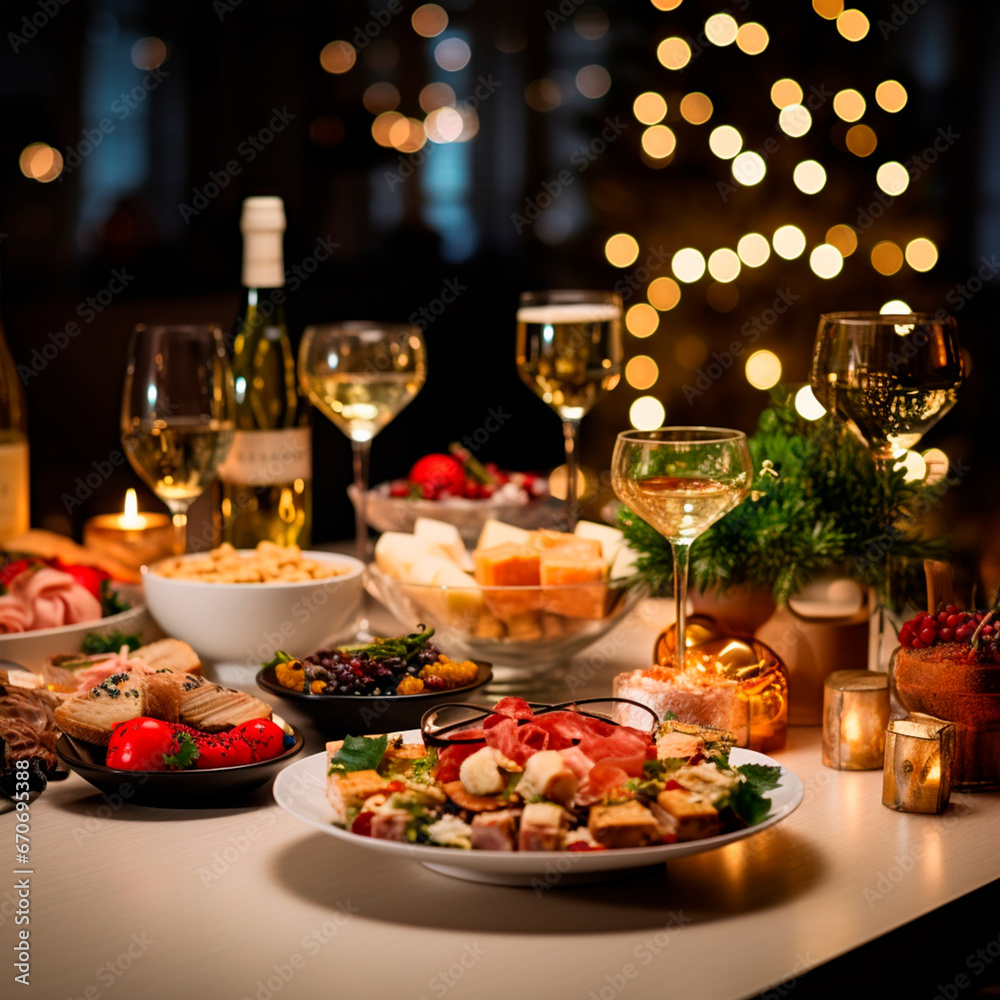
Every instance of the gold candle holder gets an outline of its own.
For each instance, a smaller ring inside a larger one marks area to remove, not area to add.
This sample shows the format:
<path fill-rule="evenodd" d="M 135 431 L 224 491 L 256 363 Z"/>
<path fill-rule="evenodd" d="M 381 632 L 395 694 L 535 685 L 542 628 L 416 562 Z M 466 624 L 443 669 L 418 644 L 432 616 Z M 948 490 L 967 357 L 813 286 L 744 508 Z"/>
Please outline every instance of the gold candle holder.
<path fill-rule="evenodd" d="M 83 538 L 85 547 L 115 560 L 133 569 L 137 570 L 171 554 L 173 550 L 173 528 L 170 517 L 162 512 L 138 512 L 135 489 L 128 489 L 123 514 L 98 515 L 87 520 L 84 525 Z"/>
<path fill-rule="evenodd" d="M 824 686 L 823 735 L 822 761 L 828 767 L 841 770 L 866 770 L 882 768 L 885 750 L 885 736 L 889 718 L 888 675 L 865 670 L 840 670 L 829 675 Z"/>
<path fill-rule="evenodd" d="M 887 728 L 883 780 L 882 804 L 897 811 L 936 814 L 941 813 L 947 807 L 950 797 L 956 730 L 953 724 L 926 716 L 920 719 L 912 717 L 902 720 L 891 720 Z"/>

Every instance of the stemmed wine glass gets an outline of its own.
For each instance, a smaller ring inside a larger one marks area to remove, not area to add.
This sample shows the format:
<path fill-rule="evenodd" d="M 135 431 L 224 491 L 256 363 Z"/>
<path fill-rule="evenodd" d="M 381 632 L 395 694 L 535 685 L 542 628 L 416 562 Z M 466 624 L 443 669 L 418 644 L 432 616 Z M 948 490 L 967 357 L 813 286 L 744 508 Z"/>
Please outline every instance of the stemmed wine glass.
<path fill-rule="evenodd" d="M 141 478 L 169 508 L 174 526 L 174 554 L 181 555 L 186 549 L 187 510 L 216 476 L 217 470 L 229 452 L 235 432 L 235 397 L 233 379 L 221 328 L 213 324 L 199 325 L 148 326 L 136 325 L 130 341 L 121 415 L 121 440 L 128 459 Z"/>
<path fill-rule="evenodd" d="M 403 324 L 350 321 L 308 327 L 304 333 L 299 353 L 298 366 L 300 384 L 312 403 L 352 441 L 355 497 L 357 555 L 360 560 L 366 560 L 368 534 L 366 512 L 371 440 L 413 400 L 425 382 L 427 367 L 425 341 L 418 327 Z"/>
<path fill-rule="evenodd" d="M 612 488 L 621 501 L 663 535 L 671 544 L 674 563 L 674 590 L 676 613 L 674 667 L 684 668 L 686 649 L 686 603 L 690 546 L 702 532 L 738 505 L 748 495 L 753 475 L 752 462 L 745 433 L 722 428 L 672 426 L 649 431 L 626 431 L 618 435 L 612 459 Z"/>
<path fill-rule="evenodd" d="M 904 451 L 913 448 L 926 432 L 955 405 L 964 376 L 954 317 L 923 314 L 883 315 L 871 312 L 840 312 L 821 315 L 815 342 L 810 381 L 816 398 L 830 411 L 839 416 L 871 449 L 877 470 L 885 478 Z M 869 668 L 880 669 L 882 637 L 885 630 L 884 614 L 891 600 L 888 553 L 871 634 Z"/>
<path fill-rule="evenodd" d="M 521 379 L 562 418 L 565 444 L 567 481 L 566 501 L 568 526 L 571 531 L 577 518 L 578 436 L 581 421 L 600 395 L 618 385 L 623 352 L 620 328 L 622 301 L 618 293 L 602 291 L 548 290 L 522 293 L 517 314 L 517 365 Z"/>

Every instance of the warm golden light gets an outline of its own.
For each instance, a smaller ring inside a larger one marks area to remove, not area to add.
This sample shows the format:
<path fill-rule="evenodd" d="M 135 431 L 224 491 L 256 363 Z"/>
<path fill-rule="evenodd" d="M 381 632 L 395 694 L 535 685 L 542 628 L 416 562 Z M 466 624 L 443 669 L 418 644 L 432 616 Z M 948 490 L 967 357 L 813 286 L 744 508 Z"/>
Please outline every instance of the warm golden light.
<path fill-rule="evenodd" d="M 146 526 L 146 519 L 138 514 L 138 507 L 137 494 L 135 488 L 129 488 L 126 493 L 124 503 L 123 513 L 119 520 L 119 526 L 128 529 L 140 529 Z"/>
<path fill-rule="evenodd" d="M 772 245 L 776 254 L 786 260 L 791 260 L 801 256 L 807 243 L 804 234 L 798 227 L 789 224 L 778 228 L 772 236 Z"/>
<path fill-rule="evenodd" d="M 666 414 L 663 404 L 655 397 L 646 395 L 638 398 L 630 405 L 629 416 L 631 425 L 638 430 L 654 430 L 663 425 Z"/>
<path fill-rule="evenodd" d="M 825 238 L 825 242 L 835 247 L 843 257 L 847 257 L 854 253 L 857 248 L 857 236 L 852 227 L 844 224 L 836 224 L 828 229 Z"/>
<path fill-rule="evenodd" d="M 932 485 L 943 480 L 949 471 L 950 461 L 946 453 L 938 448 L 933 448 L 923 452 L 923 457 L 927 470 L 925 481 Z"/>
<path fill-rule="evenodd" d="M 766 350 L 759 350 L 750 355 L 745 366 L 745 375 L 748 382 L 755 388 L 763 390 L 768 390 L 777 384 L 781 379 L 782 367 L 780 360 L 773 352 Z"/>
<path fill-rule="evenodd" d="M 857 42 L 864 38 L 869 32 L 870 24 L 866 15 L 860 9 L 846 9 L 836 19 L 836 26 L 839 33 L 848 41 Z"/>
<path fill-rule="evenodd" d="M 842 271 L 844 258 L 836 248 L 830 244 L 825 243 L 817 246 L 810 252 L 809 264 L 812 271 L 819 277 L 825 279 L 830 279 L 838 275 Z"/>
<path fill-rule="evenodd" d="M 154 36 L 142 37 L 131 46 L 131 60 L 134 66 L 142 70 L 152 70 L 157 68 L 165 62 L 168 54 L 167 46 L 163 40 Z"/>
<path fill-rule="evenodd" d="M 866 102 L 860 92 L 854 89 L 846 89 L 838 92 L 833 99 L 833 108 L 838 117 L 847 122 L 856 122 L 864 115 L 866 108 Z"/>
<path fill-rule="evenodd" d="M 656 125 L 648 128 L 642 133 L 641 143 L 643 150 L 650 156 L 657 159 L 665 158 L 673 154 L 676 147 L 676 137 L 672 130 L 664 125 Z"/>
<path fill-rule="evenodd" d="M 418 99 L 421 109 L 428 114 L 441 107 L 454 106 L 456 99 L 455 91 L 447 84 L 440 82 L 436 82 L 427 85 L 421 90 Z"/>
<path fill-rule="evenodd" d="M 365 108 L 371 113 L 376 115 L 386 111 L 396 110 L 400 102 L 400 93 L 395 86 L 387 82 L 378 82 L 369 86 L 364 92 L 362 99 Z"/>
<path fill-rule="evenodd" d="M 597 64 L 591 64 L 581 68 L 576 75 L 576 88 L 585 97 L 592 99 L 600 98 L 607 93 L 611 85 L 611 76 L 606 68 Z"/>
<path fill-rule="evenodd" d="M 703 124 L 711 118 L 714 108 L 711 100 L 704 93 L 694 92 L 684 96 L 681 101 L 679 107 L 681 115 L 687 122 L 697 125 Z"/>
<path fill-rule="evenodd" d="M 320 54 L 320 62 L 322 67 L 326 72 L 338 75 L 347 72 L 355 65 L 357 58 L 357 52 L 349 42 L 341 40 L 335 40 L 325 45 Z"/>
<path fill-rule="evenodd" d="M 665 276 L 657 278 L 651 282 L 647 290 L 647 300 L 660 312 L 672 310 L 679 303 L 681 296 L 680 287 L 674 279 Z"/>
<path fill-rule="evenodd" d="M 613 266 L 621 268 L 629 266 L 637 259 L 639 252 L 639 246 L 637 240 L 628 233 L 619 233 L 612 236 L 606 241 L 604 250 L 606 258 Z"/>
<path fill-rule="evenodd" d="M 779 113 L 778 124 L 782 131 L 791 137 L 800 137 L 806 134 L 811 126 L 812 122 L 811 114 L 803 104 L 791 104 L 783 107 Z"/>
<path fill-rule="evenodd" d="M 44 183 L 48 183 L 56 179 L 62 171 L 64 164 L 63 156 L 59 151 L 45 143 L 38 142 L 30 144 L 23 149 L 19 157 L 19 168 L 25 177 Z"/>
<path fill-rule="evenodd" d="M 875 151 L 877 144 L 877 136 L 872 128 L 864 124 L 859 124 L 851 127 L 847 132 L 845 140 L 848 149 L 851 153 L 860 157 L 866 157 Z"/>
<path fill-rule="evenodd" d="M 722 248 L 714 251 L 709 257 L 707 263 L 707 269 L 710 275 L 717 281 L 721 283 L 733 282 L 739 275 L 741 268 L 740 258 L 732 249 Z"/>
<path fill-rule="evenodd" d="M 796 411 L 806 420 L 814 421 L 825 415 L 826 409 L 816 398 L 811 386 L 805 385 L 796 392 L 794 404 Z"/>
<path fill-rule="evenodd" d="M 903 194 L 909 185 L 909 175 L 907 169 L 899 161 L 888 161 L 880 166 L 876 173 L 876 183 L 881 190 L 894 197 Z"/>
<path fill-rule="evenodd" d="M 918 237 L 908 243 L 905 249 L 905 258 L 910 267 L 919 272 L 926 272 L 932 269 L 938 261 L 938 249 L 932 241 L 923 237 Z"/>
<path fill-rule="evenodd" d="M 691 58 L 691 48 L 685 40 L 677 36 L 664 39 L 657 48 L 657 58 L 664 67 L 671 70 L 679 70 L 688 64 Z"/>
<path fill-rule="evenodd" d="M 780 109 L 801 103 L 803 99 L 803 92 L 801 86 L 794 80 L 790 78 L 781 78 L 773 84 L 770 91 L 770 97 L 773 104 Z"/>
<path fill-rule="evenodd" d="M 813 0 L 812 6 L 816 13 L 825 19 L 830 20 L 837 18 L 844 8 L 843 0 Z"/>
<path fill-rule="evenodd" d="M 736 156 L 733 160 L 731 169 L 734 179 L 746 186 L 752 186 L 761 182 L 766 174 L 766 165 L 764 160 L 758 153 L 751 151 L 744 151 Z"/>
<path fill-rule="evenodd" d="M 885 80 L 877 86 L 875 92 L 875 100 L 882 109 L 891 113 L 897 113 L 906 105 L 908 97 L 905 87 L 896 80 Z"/>
<path fill-rule="evenodd" d="M 391 128 L 400 120 L 405 120 L 403 116 L 398 112 L 394 111 L 389 111 L 379 114 L 372 123 L 371 129 L 373 137 L 378 144 L 385 147 L 391 147 L 392 143 L 389 136 Z"/>
<path fill-rule="evenodd" d="M 881 241 L 872 248 L 871 255 L 871 263 L 875 270 L 884 275 L 889 276 L 895 274 L 901 269 L 904 259 L 903 252 L 897 244 L 891 241 Z"/>
<path fill-rule="evenodd" d="M 449 20 L 447 12 L 440 6 L 432 3 L 422 5 L 415 10 L 411 16 L 411 22 L 413 29 L 417 34 L 427 38 L 435 37 L 443 32 L 448 25 Z"/>
<path fill-rule="evenodd" d="M 798 189 L 806 194 L 816 194 L 825 186 L 827 178 L 826 172 L 822 165 L 816 160 L 806 160 L 797 164 L 793 171 L 793 182 Z"/>
<path fill-rule="evenodd" d="M 667 104 L 664 98 L 659 93 L 647 91 L 637 96 L 633 103 L 633 114 L 639 122 L 648 125 L 654 125 L 661 121 L 667 113 Z"/>
<path fill-rule="evenodd" d="M 390 125 L 388 137 L 391 146 L 404 153 L 416 152 L 425 145 L 427 137 L 422 122 L 417 119 L 401 116 Z"/>
<path fill-rule="evenodd" d="M 680 282 L 691 283 L 698 281 L 704 274 L 706 269 L 706 262 L 704 256 L 696 249 L 688 247 L 676 251 L 671 261 L 671 268 L 674 275 Z"/>
<path fill-rule="evenodd" d="M 680 6 L 683 0 L 651 0 L 654 7 L 662 11 L 668 11 L 673 10 Z"/>
<path fill-rule="evenodd" d="M 528 84 L 524 92 L 526 102 L 532 110 L 540 112 L 548 112 L 553 110 L 561 104 L 563 100 L 561 89 L 555 81 L 549 78 L 541 78 Z"/>
<path fill-rule="evenodd" d="M 629 360 L 625 369 L 626 382 L 632 387 L 639 390 L 645 390 L 649 388 L 656 382 L 659 375 L 659 369 L 655 360 L 647 355 L 638 355 Z"/>
<path fill-rule="evenodd" d="M 920 453 L 910 450 L 905 450 L 894 455 L 894 470 L 904 470 L 904 480 L 908 482 L 922 481 L 927 473 L 927 465 L 925 459 Z"/>
<path fill-rule="evenodd" d="M 737 48 L 749 55 L 756 55 L 761 53 L 766 49 L 769 42 L 769 35 L 765 28 L 757 22 L 748 22 L 739 27 L 736 38 Z"/>
<path fill-rule="evenodd" d="M 750 267 L 760 267 L 769 259 L 771 250 L 769 242 L 761 233 L 748 233 L 741 237 L 737 244 L 737 253 L 744 264 Z"/>
<path fill-rule="evenodd" d="M 438 144 L 445 144 L 459 140 L 463 130 L 463 120 L 461 114 L 455 109 L 451 107 L 441 107 L 429 113 L 424 123 L 425 132 L 429 140 Z"/>
<path fill-rule="evenodd" d="M 713 129 L 709 136 L 709 147 L 713 154 L 722 159 L 731 159 L 739 153 L 743 143 L 742 136 L 736 128 L 728 125 L 721 125 Z"/>
<path fill-rule="evenodd" d="M 651 336 L 657 329 L 659 325 L 659 315 L 653 307 L 645 303 L 639 303 L 629 308 L 625 314 L 625 325 L 629 333 L 639 338 L 645 338 Z"/>
<path fill-rule="evenodd" d="M 738 25 L 736 21 L 731 15 L 724 13 L 718 13 L 709 17 L 705 23 L 705 35 L 712 44 L 722 47 L 730 45 L 737 39 Z"/>
<path fill-rule="evenodd" d="M 910 315 L 912 311 L 908 303 L 900 299 L 892 299 L 883 304 L 879 311 L 880 315 Z"/>

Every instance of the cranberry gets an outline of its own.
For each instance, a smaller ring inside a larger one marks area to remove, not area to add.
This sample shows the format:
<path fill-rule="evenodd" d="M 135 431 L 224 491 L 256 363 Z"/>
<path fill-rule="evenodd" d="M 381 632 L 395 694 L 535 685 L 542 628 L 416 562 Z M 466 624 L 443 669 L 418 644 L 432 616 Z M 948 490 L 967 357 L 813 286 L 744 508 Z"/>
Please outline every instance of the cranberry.
<path fill-rule="evenodd" d="M 959 627 L 965 621 L 964 616 L 956 613 L 952 613 L 946 619 L 945 624 L 952 629 Z"/>
<path fill-rule="evenodd" d="M 962 625 L 960 628 L 956 629 L 955 636 L 957 641 L 962 642 L 968 641 L 974 633 L 975 628 L 971 623 Z"/>
<path fill-rule="evenodd" d="M 925 627 L 920 631 L 919 636 L 920 640 L 926 645 L 932 645 L 938 636 L 935 630 L 929 627 Z"/>
<path fill-rule="evenodd" d="M 912 641 L 911 648 L 916 649 L 920 649 L 925 648 L 927 644 L 923 642 L 920 638 L 916 638 Z"/>
<path fill-rule="evenodd" d="M 943 642 L 952 642 L 955 636 L 955 630 L 953 628 L 947 627 L 942 628 L 939 634 L 940 638 Z"/>

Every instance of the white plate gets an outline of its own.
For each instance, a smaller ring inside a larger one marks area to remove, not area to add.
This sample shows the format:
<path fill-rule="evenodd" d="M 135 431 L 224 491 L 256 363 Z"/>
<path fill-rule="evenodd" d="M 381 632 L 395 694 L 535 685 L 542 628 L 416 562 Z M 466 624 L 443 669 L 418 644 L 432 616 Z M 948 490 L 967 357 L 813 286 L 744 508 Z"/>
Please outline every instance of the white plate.
<path fill-rule="evenodd" d="M 296 818 L 338 839 L 362 848 L 418 861 L 434 871 L 460 878 L 493 884 L 529 886 L 542 889 L 611 877 L 619 870 L 655 865 L 721 847 L 755 834 L 787 818 L 801 804 L 804 794 L 802 782 L 790 771 L 762 753 L 735 748 L 729 758 L 737 766 L 750 763 L 781 766 L 780 785 L 770 793 L 772 811 L 766 819 L 752 827 L 695 841 L 636 848 L 573 852 L 511 852 L 456 849 L 404 843 L 361 836 L 333 825 L 333 813 L 326 797 L 326 753 L 319 753 L 287 766 L 275 780 L 273 794 L 279 805 Z M 419 730 L 402 733 L 406 742 L 420 742 Z"/>

